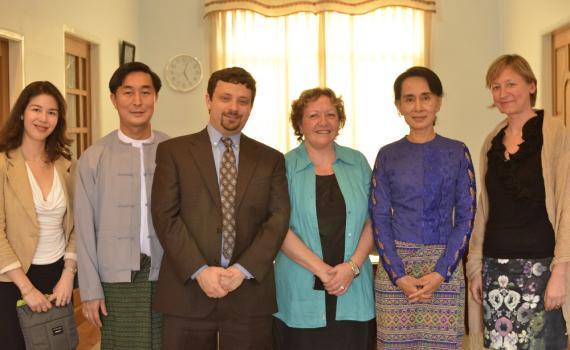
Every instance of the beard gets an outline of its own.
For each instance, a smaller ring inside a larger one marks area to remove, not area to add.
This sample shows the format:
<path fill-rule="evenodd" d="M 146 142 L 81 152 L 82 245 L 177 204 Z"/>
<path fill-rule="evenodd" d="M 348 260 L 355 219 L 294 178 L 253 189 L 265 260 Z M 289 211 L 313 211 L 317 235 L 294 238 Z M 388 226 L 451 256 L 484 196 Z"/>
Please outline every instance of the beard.
<path fill-rule="evenodd" d="M 227 117 L 223 114 L 221 120 L 221 125 L 225 130 L 230 131 L 234 131 L 239 130 L 241 126 L 240 122 L 242 118 L 242 116 L 238 114 L 234 114 Z"/>

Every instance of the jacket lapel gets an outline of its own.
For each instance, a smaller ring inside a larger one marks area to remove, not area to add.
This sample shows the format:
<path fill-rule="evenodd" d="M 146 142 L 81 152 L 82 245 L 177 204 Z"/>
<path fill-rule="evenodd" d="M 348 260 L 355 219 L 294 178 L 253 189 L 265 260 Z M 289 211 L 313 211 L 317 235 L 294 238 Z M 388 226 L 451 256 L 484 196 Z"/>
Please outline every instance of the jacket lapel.
<path fill-rule="evenodd" d="M 20 148 L 19 148 L 9 153 L 10 158 L 7 157 L 7 161 L 8 165 L 7 170 L 7 179 L 10 187 L 11 187 L 19 201 L 30 218 L 36 227 L 40 227 L 37 221 L 37 217 L 33 200 L 33 196 L 24 158 Z"/>
<path fill-rule="evenodd" d="M 211 143 L 206 128 L 197 134 L 195 138 L 191 138 L 190 143 L 190 152 L 195 161 L 196 165 L 211 196 L 215 204 L 219 208 L 221 208 L 221 201 L 215 165 L 213 155 Z"/>
<path fill-rule="evenodd" d="M 256 145 L 253 141 L 243 134 L 242 134 L 240 138 L 239 162 L 238 177 L 236 192 L 236 201 L 235 206 L 237 211 L 240 205 L 251 180 L 259 158 L 256 155 Z"/>

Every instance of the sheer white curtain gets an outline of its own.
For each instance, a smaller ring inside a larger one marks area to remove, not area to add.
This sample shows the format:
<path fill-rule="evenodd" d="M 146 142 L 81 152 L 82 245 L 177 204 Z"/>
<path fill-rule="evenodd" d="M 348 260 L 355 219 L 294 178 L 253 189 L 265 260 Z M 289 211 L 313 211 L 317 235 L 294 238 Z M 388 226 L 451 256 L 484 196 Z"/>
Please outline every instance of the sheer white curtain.
<path fill-rule="evenodd" d="M 250 71 L 257 81 L 258 91 L 251 117 L 244 131 L 248 135 L 285 152 L 297 145 L 289 120 L 290 104 L 303 90 L 319 86 L 327 86 L 343 97 L 346 105 L 347 122 L 337 142 L 362 151 L 372 163 L 379 147 L 403 136 L 407 129 L 403 121 L 398 116 L 393 103 L 392 85 L 396 76 L 410 66 L 425 64 L 425 19 L 429 14 L 424 11 L 403 7 L 384 7 L 362 15 L 348 15 L 335 12 L 314 13 L 304 12 L 278 17 L 267 17 L 251 11 L 238 10 L 217 12 L 211 16 L 213 27 L 212 69 L 239 65 Z"/>

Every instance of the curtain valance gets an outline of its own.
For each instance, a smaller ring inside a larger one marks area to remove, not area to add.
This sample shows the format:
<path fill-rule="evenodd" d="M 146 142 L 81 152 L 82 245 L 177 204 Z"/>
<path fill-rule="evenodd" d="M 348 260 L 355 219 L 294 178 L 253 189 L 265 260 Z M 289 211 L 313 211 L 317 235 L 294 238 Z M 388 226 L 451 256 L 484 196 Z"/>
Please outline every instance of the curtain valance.
<path fill-rule="evenodd" d="M 436 0 L 204 0 L 204 16 L 213 13 L 221 11 L 238 10 L 246 10 L 253 11 L 268 17 L 283 16 L 299 12 L 309 12 L 318 13 L 330 11 L 353 15 L 358 15 L 370 12 L 386 6 L 402 6 L 426 11 L 435 12 Z"/>

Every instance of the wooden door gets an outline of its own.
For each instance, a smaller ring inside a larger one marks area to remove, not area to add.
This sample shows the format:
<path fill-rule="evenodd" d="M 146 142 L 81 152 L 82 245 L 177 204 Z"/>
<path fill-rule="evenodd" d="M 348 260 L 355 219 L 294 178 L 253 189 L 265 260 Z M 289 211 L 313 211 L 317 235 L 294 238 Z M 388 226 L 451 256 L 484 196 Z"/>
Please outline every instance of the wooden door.
<path fill-rule="evenodd" d="M 553 83 L 553 115 L 562 118 L 566 126 L 570 126 L 570 24 L 553 32 L 552 39 L 553 75 L 552 79 Z"/>
<path fill-rule="evenodd" d="M 90 43 L 84 40 L 68 35 L 65 36 L 65 68 L 67 112 L 67 131 L 68 135 L 73 141 L 72 149 L 73 157 L 78 159 L 84 150 L 91 145 L 92 134 L 91 125 L 91 80 L 90 72 L 91 68 L 90 49 Z"/>

